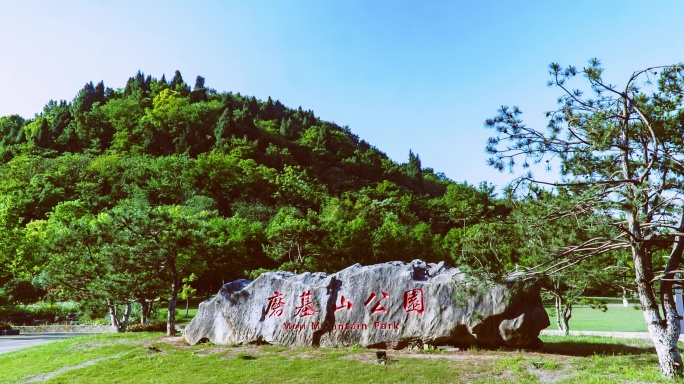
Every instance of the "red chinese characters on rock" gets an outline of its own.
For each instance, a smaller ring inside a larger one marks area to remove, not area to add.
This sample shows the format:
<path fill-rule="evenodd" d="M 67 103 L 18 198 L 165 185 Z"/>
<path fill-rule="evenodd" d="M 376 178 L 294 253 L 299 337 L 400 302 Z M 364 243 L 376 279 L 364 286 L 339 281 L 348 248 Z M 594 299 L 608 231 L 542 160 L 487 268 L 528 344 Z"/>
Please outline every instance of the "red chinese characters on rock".
<path fill-rule="evenodd" d="M 371 314 L 380 313 L 380 312 L 384 313 L 388 312 L 386 307 L 382 306 L 382 301 L 390 297 L 390 296 L 387 292 L 383 291 L 382 292 L 382 298 L 381 298 L 375 303 L 371 309 Z M 364 306 L 368 307 L 369 304 L 377 297 L 377 293 L 371 293 L 371 294 L 368 298 L 364 303 Z"/>
<path fill-rule="evenodd" d="M 336 305 L 335 308 L 335 312 L 337 312 L 339 310 L 351 310 L 353 306 L 352 302 L 347 300 L 343 294 L 341 297 L 341 301 L 340 305 Z"/>
<path fill-rule="evenodd" d="M 300 295 L 301 302 L 299 307 L 294 307 L 296 311 L 294 317 L 307 317 L 319 312 L 313 307 L 311 299 L 311 290 L 304 292 Z"/>
<path fill-rule="evenodd" d="M 425 309 L 424 302 L 424 294 L 422 289 L 415 289 L 404 292 L 404 310 L 408 313 L 412 312 L 416 312 L 423 315 Z"/>
<path fill-rule="evenodd" d="M 425 310 L 424 292 L 423 289 L 412 289 L 404 292 L 403 299 L 403 308 L 406 313 L 414 312 L 419 314 L 423 314 Z M 300 305 L 295 308 L 294 317 L 302 318 L 311 316 L 320 312 L 314 307 L 311 290 L 302 292 L 300 296 Z M 264 313 L 268 317 L 278 317 L 282 316 L 285 304 L 282 293 L 274 290 L 274 296 L 268 298 L 268 303 Z M 383 313 L 387 313 L 388 309 L 383 305 L 383 301 L 390 298 L 390 294 L 384 291 L 381 291 L 382 296 L 380 297 L 375 293 L 371 293 L 364 303 L 364 306 L 370 309 L 371 314 Z M 334 311 L 346 310 L 351 311 L 354 304 L 343 295 L 341 295 L 340 302 L 334 306 Z"/>
<path fill-rule="evenodd" d="M 266 317 L 270 317 L 274 316 L 279 317 L 283 314 L 283 308 L 285 304 L 282 298 L 282 294 L 278 291 L 274 291 L 274 296 L 268 298 L 268 304 L 264 314 L 268 316 Z"/>

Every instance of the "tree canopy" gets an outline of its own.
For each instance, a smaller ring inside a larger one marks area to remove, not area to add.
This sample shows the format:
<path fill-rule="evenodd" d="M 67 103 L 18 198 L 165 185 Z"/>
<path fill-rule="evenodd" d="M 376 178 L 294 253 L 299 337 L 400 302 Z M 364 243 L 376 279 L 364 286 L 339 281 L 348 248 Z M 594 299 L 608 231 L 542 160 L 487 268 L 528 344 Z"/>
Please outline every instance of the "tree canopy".
<path fill-rule="evenodd" d="M 490 138 L 487 150 L 491 155 L 490 164 L 498 169 L 514 169 L 518 165 L 527 168 L 536 163 L 548 164 L 559 163 L 561 180 L 553 183 L 541 183 L 529 172 L 518 179 L 519 185 L 540 184 L 569 190 L 572 203 L 558 209 L 557 216 L 597 217 L 608 222 L 613 230 L 578 239 L 558 251 L 555 263 L 541 265 L 545 273 L 559 272 L 584 260 L 590 260 L 612 251 L 623 249 L 631 252 L 631 271 L 647 325 L 658 353 L 662 374 L 667 377 L 681 376 L 684 367 L 677 343 L 680 333 L 680 316 L 677 312 L 673 292 L 682 259 L 684 227 L 684 210 L 681 185 L 684 181 L 684 147 L 682 143 L 684 132 L 684 79 L 681 65 L 653 67 L 636 71 L 620 86 L 604 81 L 604 70 L 597 59 L 592 59 L 586 67 L 549 65 L 550 86 L 559 89 L 558 108 L 547 113 L 548 127 L 544 128 L 529 127 L 522 121 L 520 108 L 502 106 L 496 117 L 486 120 L 486 126 L 495 130 L 496 136 Z M 531 269 L 528 274 L 540 273 L 541 269 Z M 593 226 L 588 221 L 585 227 L 589 231 Z"/>

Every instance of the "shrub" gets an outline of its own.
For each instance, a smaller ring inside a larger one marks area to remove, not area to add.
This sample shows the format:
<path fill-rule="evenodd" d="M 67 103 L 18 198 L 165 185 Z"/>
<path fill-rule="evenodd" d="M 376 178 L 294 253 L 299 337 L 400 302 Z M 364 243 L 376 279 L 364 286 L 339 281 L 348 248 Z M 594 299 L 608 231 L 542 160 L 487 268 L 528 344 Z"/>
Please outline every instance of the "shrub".
<path fill-rule="evenodd" d="M 167 323 L 163 322 L 150 322 L 148 323 L 139 323 L 129 324 L 127 328 L 127 332 L 166 332 L 167 328 Z"/>
<path fill-rule="evenodd" d="M 89 316 L 85 316 L 79 319 L 79 323 L 89 325 L 110 325 L 110 320 L 105 318 L 92 318 Z"/>
<path fill-rule="evenodd" d="M 66 318 L 67 314 L 74 312 L 79 313 L 79 303 L 73 302 L 61 302 L 53 303 L 41 301 L 32 304 L 7 306 L 0 308 L 0 320 L 8 320 L 16 324 L 23 324 L 32 325 L 34 319 L 40 319 L 52 321 L 57 317 L 62 319 Z"/>
<path fill-rule="evenodd" d="M 4 322 L 0 322 L 0 331 L 5 330 L 12 330 L 13 328 L 13 327 L 10 323 Z"/>
<path fill-rule="evenodd" d="M 46 293 L 45 291 L 35 286 L 32 282 L 27 280 L 13 279 L 6 283 L 3 288 L 4 294 L 10 303 L 17 304 L 27 304 L 39 301 Z"/>

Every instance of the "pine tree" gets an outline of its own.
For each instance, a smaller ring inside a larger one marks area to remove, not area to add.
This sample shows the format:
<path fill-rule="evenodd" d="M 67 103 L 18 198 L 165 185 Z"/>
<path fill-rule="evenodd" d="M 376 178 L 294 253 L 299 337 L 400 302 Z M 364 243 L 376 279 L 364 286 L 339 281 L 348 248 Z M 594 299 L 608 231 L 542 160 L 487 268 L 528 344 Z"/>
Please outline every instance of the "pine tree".
<path fill-rule="evenodd" d="M 190 95 L 190 101 L 193 103 L 199 102 L 207 100 L 207 91 L 205 87 L 205 79 L 201 76 L 197 76 L 194 88 Z"/>
<path fill-rule="evenodd" d="M 406 170 L 406 174 L 413 179 L 417 179 L 422 177 L 422 166 L 421 161 L 419 155 L 415 154 L 410 149 L 409 154 L 409 158 L 405 168 Z"/>

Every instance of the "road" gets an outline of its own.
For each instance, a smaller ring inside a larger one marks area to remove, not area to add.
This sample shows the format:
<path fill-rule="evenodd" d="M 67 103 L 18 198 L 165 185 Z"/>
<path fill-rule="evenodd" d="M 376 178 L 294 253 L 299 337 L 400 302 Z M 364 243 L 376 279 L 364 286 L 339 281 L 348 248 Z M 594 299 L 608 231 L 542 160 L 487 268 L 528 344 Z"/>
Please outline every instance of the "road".
<path fill-rule="evenodd" d="M 9 352 L 31 346 L 74 337 L 90 335 L 89 333 L 40 333 L 36 334 L 25 334 L 6 336 L 0 336 L 0 354 Z"/>

